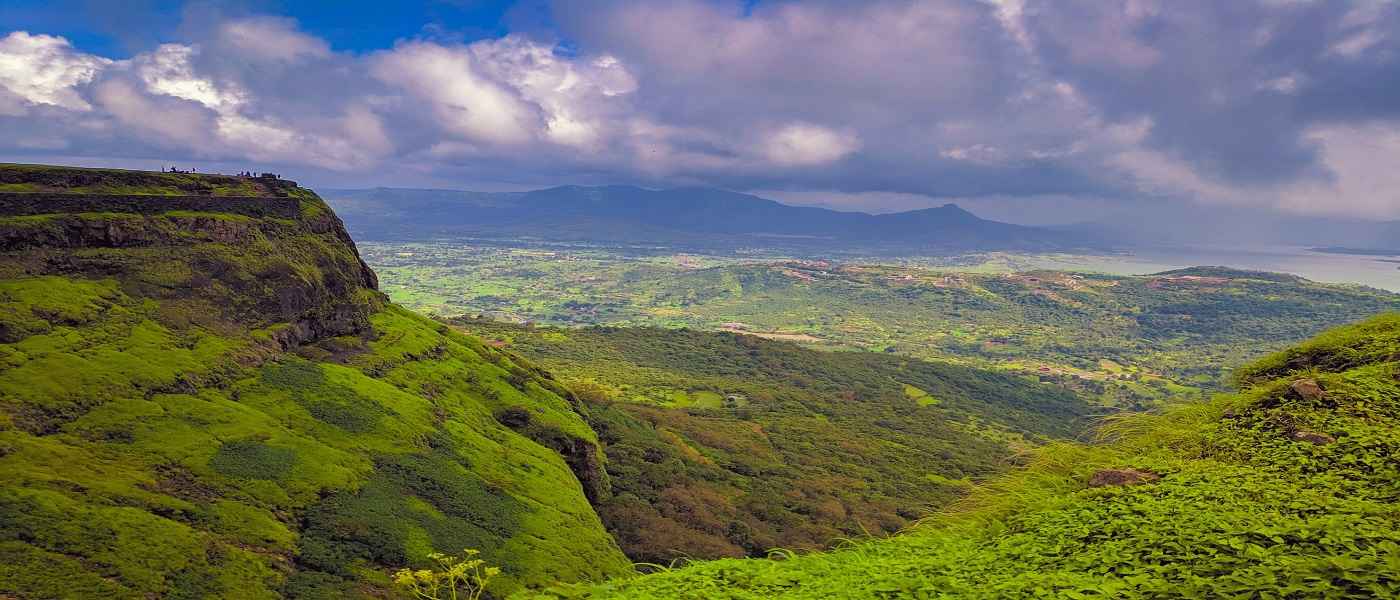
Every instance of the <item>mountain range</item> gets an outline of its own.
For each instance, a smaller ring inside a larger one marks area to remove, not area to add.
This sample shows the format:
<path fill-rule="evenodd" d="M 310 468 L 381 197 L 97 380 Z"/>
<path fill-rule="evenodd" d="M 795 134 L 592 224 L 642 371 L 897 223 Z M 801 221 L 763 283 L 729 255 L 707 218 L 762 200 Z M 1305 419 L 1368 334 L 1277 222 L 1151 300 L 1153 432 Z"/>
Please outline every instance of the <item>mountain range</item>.
<path fill-rule="evenodd" d="M 873 214 L 788 205 L 756 196 L 711 188 L 683 188 L 656 190 L 627 186 L 563 186 L 526 192 L 482 192 L 384 188 L 327 191 L 325 196 L 358 239 L 383 241 L 464 238 L 502 238 L 631 245 L 656 245 L 707 250 L 760 249 L 862 253 L 951 253 L 979 250 L 1058 251 L 1104 247 L 1093 237 L 1071 232 L 1009 224 L 980 218 L 954 204 L 891 214 Z"/>

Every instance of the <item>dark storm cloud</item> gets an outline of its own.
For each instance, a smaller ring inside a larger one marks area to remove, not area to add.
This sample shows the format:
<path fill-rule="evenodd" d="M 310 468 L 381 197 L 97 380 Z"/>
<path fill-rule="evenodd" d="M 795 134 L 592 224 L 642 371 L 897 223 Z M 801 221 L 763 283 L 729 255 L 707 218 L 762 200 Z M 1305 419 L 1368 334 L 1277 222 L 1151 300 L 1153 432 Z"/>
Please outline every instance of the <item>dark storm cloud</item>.
<path fill-rule="evenodd" d="M 1147 143 L 1175 153 L 1216 177 L 1243 182 L 1271 182 L 1318 175 L 1318 148 L 1304 137 L 1307 128 L 1322 122 L 1396 117 L 1400 80 L 1394 32 L 1400 29 L 1400 12 L 1395 4 L 1375 2 L 1267 2 L 1195 0 L 1107 3 L 1094 0 L 1030 0 L 1021 19 L 1048 74 L 1074 84 L 1110 119 L 1148 116 L 1155 122 Z"/>

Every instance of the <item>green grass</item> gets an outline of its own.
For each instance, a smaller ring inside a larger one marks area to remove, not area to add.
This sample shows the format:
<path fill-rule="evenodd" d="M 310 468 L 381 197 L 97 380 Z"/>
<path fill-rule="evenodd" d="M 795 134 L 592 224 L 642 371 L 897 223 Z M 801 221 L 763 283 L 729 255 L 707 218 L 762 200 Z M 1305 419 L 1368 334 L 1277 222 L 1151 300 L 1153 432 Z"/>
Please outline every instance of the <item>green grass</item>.
<path fill-rule="evenodd" d="M 307 191 L 296 219 L 259 219 L 215 213 L 41 215 L 0 219 L 0 232 L 23 248 L 0 253 L 0 473 L 0 598 L 163 598 L 393 597 L 392 571 L 429 565 L 428 553 L 477 548 L 505 571 L 492 585 L 501 593 L 563 581 L 597 580 L 631 570 L 588 502 L 580 477 L 604 487 L 596 436 L 561 387 L 539 371 L 444 326 L 384 302 L 328 208 Z M 40 180 L 72 192 L 116 192 L 91 187 L 138 180 L 180 186 L 187 179 L 164 174 L 40 169 Z M 70 227 L 122 234 L 120 238 L 67 238 Z M 527 426 L 513 426 L 497 419 L 508 408 L 530 415 Z M 16 169 L 0 167 L 2 183 Z"/>
<path fill-rule="evenodd" d="M 534 598 L 1059 598 L 1392 597 L 1400 593 L 1400 525 L 1397 521 L 1400 438 L 1400 316 L 1394 313 L 1327 333 L 1299 347 L 1268 357 L 1241 372 L 1251 386 L 1239 392 L 1150 414 L 1125 415 L 1104 424 L 1099 445 L 1055 444 L 1036 451 L 1029 467 L 984 485 L 961 504 L 892 539 L 860 542 L 830 553 L 783 554 L 772 560 L 722 560 L 596 586 L 566 588 Z M 1100 469 L 1131 468 L 1161 476 L 1157 481 L 1121 487 L 1090 487 L 1085 484 Z M 1303 398 L 1288 390 L 1291 382 L 1312 377 L 1327 391 L 1322 400 Z M 1318 445 L 1299 437 L 1299 432 L 1325 434 L 1335 441 Z"/>
<path fill-rule="evenodd" d="M 295 187 L 286 182 L 212 174 L 155 172 L 100 168 L 65 167 L 46 165 L 0 163 L 0 193 L 25 193 L 52 192 L 74 194 L 151 195 L 273 196 L 315 197 L 309 190 Z"/>
<path fill-rule="evenodd" d="M 903 391 L 906 397 L 923 407 L 934 406 L 940 403 L 938 399 L 934 397 L 927 392 L 917 387 L 907 384 L 903 384 Z"/>
<path fill-rule="evenodd" d="M 276 568 L 275 556 L 297 556 L 295 580 L 319 590 L 384 584 L 389 568 L 423 564 L 428 553 L 462 546 L 481 549 L 506 571 L 497 584 L 502 589 L 620 573 L 627 564 L 592 511 L 572 471 L 554 449 L 533 441 L 528 435 L 582 436 L 581 443 L 595 443 L 592 432 L 564 400 L 526 378 L 523 392 L 508 381 L 513 364 L 462 335 L 440 333 L 442 327 L 392 307 L 374 318 L 378 337 L 346 365 L 286 356 L 248 372 L 233 371 L 220 386 L 189 389 L 190 394 L 145 394 L 141 390 L 173 385 L 202 362 L 183 363 L 167 329 L 152 323 L 152 352 L 164 357 L 160 365 L 114 366 L 101 344 L 123 345 L 128 361 L 141 357 L 126 329 L 116 328 L 105 342 L 97 330 L 77 330 L 81 352 L 68 345 L 47 356 L 93 355 L 84 372 L 77 404 L 54 433 L 2 432 L 8 448 L 0 463 L 15 478 L 0 504 L 17 513 L 34 514 L 39 500 L 84 508 L 119 501 L 132 528 L 164 528 L 151 546 L 169 555 L 128 554 L 100 538 L 81 543 L 68 538 L 39 539 L 32 551 L 58 552 L 97 566 L 124 587 L 116 596 L 177 591 L 167 576 L 183 563 L 169 558 L 189 551 L 166 542 L 167 538 L 227 549 L 251 543 L 269 555 L 254 555 L 263 570 Z M 30 390 L 6 395 L 11 416 L 24 416 L 24 407 L 74 398 L 73 390 L 22 365 L 0 372 L 0 390 Z M 536 430 L 519 434 L 494 421 L 494 406 L 523 406 L 536 415 Z M 285 577 L 270 572 L 235 585 L 275 595 Z M 0 528 L 0 539 L 29 540 L 42 525 Z M 29 593 L 37 588 L 11 587 L 13 580 L 0 580 L 0 590 Z M 80 376 L 54 370 L 52 360 L 40 366 L 70 382 Z M 41 345 L 37 334 L 14 346 Z M 51 384 L 53 399 L 33 392 Z M 94 507 L 91 519 L 113 518 Z M 111 288 L 95 285 L 94 296 Z"/>

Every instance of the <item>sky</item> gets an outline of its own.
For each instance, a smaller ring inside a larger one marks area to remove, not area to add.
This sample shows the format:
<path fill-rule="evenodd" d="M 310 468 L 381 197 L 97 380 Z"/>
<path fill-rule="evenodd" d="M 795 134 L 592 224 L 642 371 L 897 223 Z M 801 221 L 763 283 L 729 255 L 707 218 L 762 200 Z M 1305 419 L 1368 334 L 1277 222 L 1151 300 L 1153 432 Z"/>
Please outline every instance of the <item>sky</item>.
<path fill-rule="evenodd" d="M 372 2 L 354 1 L 4 0 L 0 13 L 0 160 L 146 168 L 169 165 L 208 171 L 270 170 L 318 187 L 392 186 L 506 190 L 565 184 L 703 185 L 753 192 L 785 202 L 884 212 L 957 202 L 982 214 L 1023 222 L 1082 221 L 1100 212 L 1146 205 L 1201 205 L 1375 220 L 1400 220 L 1400 2 L 1389 0 L 806 0 L 486 1 Z"/>

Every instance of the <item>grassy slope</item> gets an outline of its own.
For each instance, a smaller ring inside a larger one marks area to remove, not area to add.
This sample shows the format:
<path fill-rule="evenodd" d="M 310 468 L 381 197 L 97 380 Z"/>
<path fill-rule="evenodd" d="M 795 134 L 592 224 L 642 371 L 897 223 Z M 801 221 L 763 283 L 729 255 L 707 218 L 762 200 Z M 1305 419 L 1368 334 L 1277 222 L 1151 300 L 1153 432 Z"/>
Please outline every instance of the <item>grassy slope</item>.
<path fill-rule="evenodd" d="M 809 335 L 824 347 L 881 351 L 892 348 L 900 354 L 933 359 L 955 358 L 972 364 L 1032 373 L 1101 397 L 1106 405 L 1146 407 L 1163 400 L 1218 391 L 1229 369 L 1329 328 L 1400 307 L 1400 295 L 1356 286 L 1321 284 L 1292 277 L 1234 271 L 1224 272 L 1227 281 L 1039 273 L 1013 275 L 942 272 L 911 267 L 850 265 L 837 268 L 781 263 L 750 264 L 694 257 L 634 259 L 593 251 L 530 252 L 429 244 L 401 245 L 369 244 L 366 256 L 378 271 L 390 296 L 414 309 L 453 315 L 478 313 L 555 324 L 645 325 L 717 329 L 727 322 L 740 322 L 752 331 Z M 1219 272 L 1191 270 L 1177 275 L 1223 275 Z"/>
<path fill-rule="evenodd" d="M 1400 593 L 1400 426 L 1400 316 L 1393 313 L 1333 331 L 1242 370 L 1243 391 L 1160 413 L 1126 417 L 1105 425 L 1102 445 L 1057 444 L 1040 450 L 1032 466 L 986 487 L 962 505 L 897 538 L 857 544 L 839 551 L 787 557 L 783 560 L 723 560 L 600 586 L 562 589 L 546 598 L 910 598 L 977 597 L 1153 598 L 1392 597 Z M 1124 487 L 1087 488 L 1085 481 L 1098 470 L 1125 466 L 1161 475 L 1159 481 Z M 1314 377 L 1326 395 L 1308 399 L 1289 389 L 1293 381 Z M 1304 438 L 1312 434 L 1331 436 L 1317 444 Z"/>
<path fill-rule="evenodd" d="M 303 212 L 298 220 L 252 219 L 211 213 L 140 215 L 84 214 L 0 218 L 0 233 L 12 241 L 77 220 L 89 231 L 123 230 L 122 246 L 30 247 L 0 254 L 0 473 L 0 597 L 238 598 L 382 596 L 389 589 L 388 570 L 423 563 L 426 553 L 476 548 L 506 571 L 498 591 L 628 572 L 627 562 L 598 520 L 561 449 L 586 467 L 597 440 L 556 383 L 478 341 L 382 301 L 329 209 L 309 192 L 298 192 Z M 528 415 L 527 423 L 502 426 L 496 415 L 508 410 Z"/>
<path fill-rule="evenodd" d="M 633 560 L 663 564 L 682 557 L 693 559 L 759 555 L 774 547 L 820 549 L 840 538 L 892 533 L 963 495 L 971 482 L 1003 471 L 1016 450 L 1050 439 L 1074 436 L 1095 408 L 1059 388 L 999 373 L 884 354 L 819 352 L 791 344 L 732 334 L 640 328 L 572 330 L 528 327 L 476 320 L 455 322 L 472 334 L 504 344 L 552 372 L 589 402 L 589 420 L 605 443 L 614 497 L 598 506 L 600 514 Z"/>

